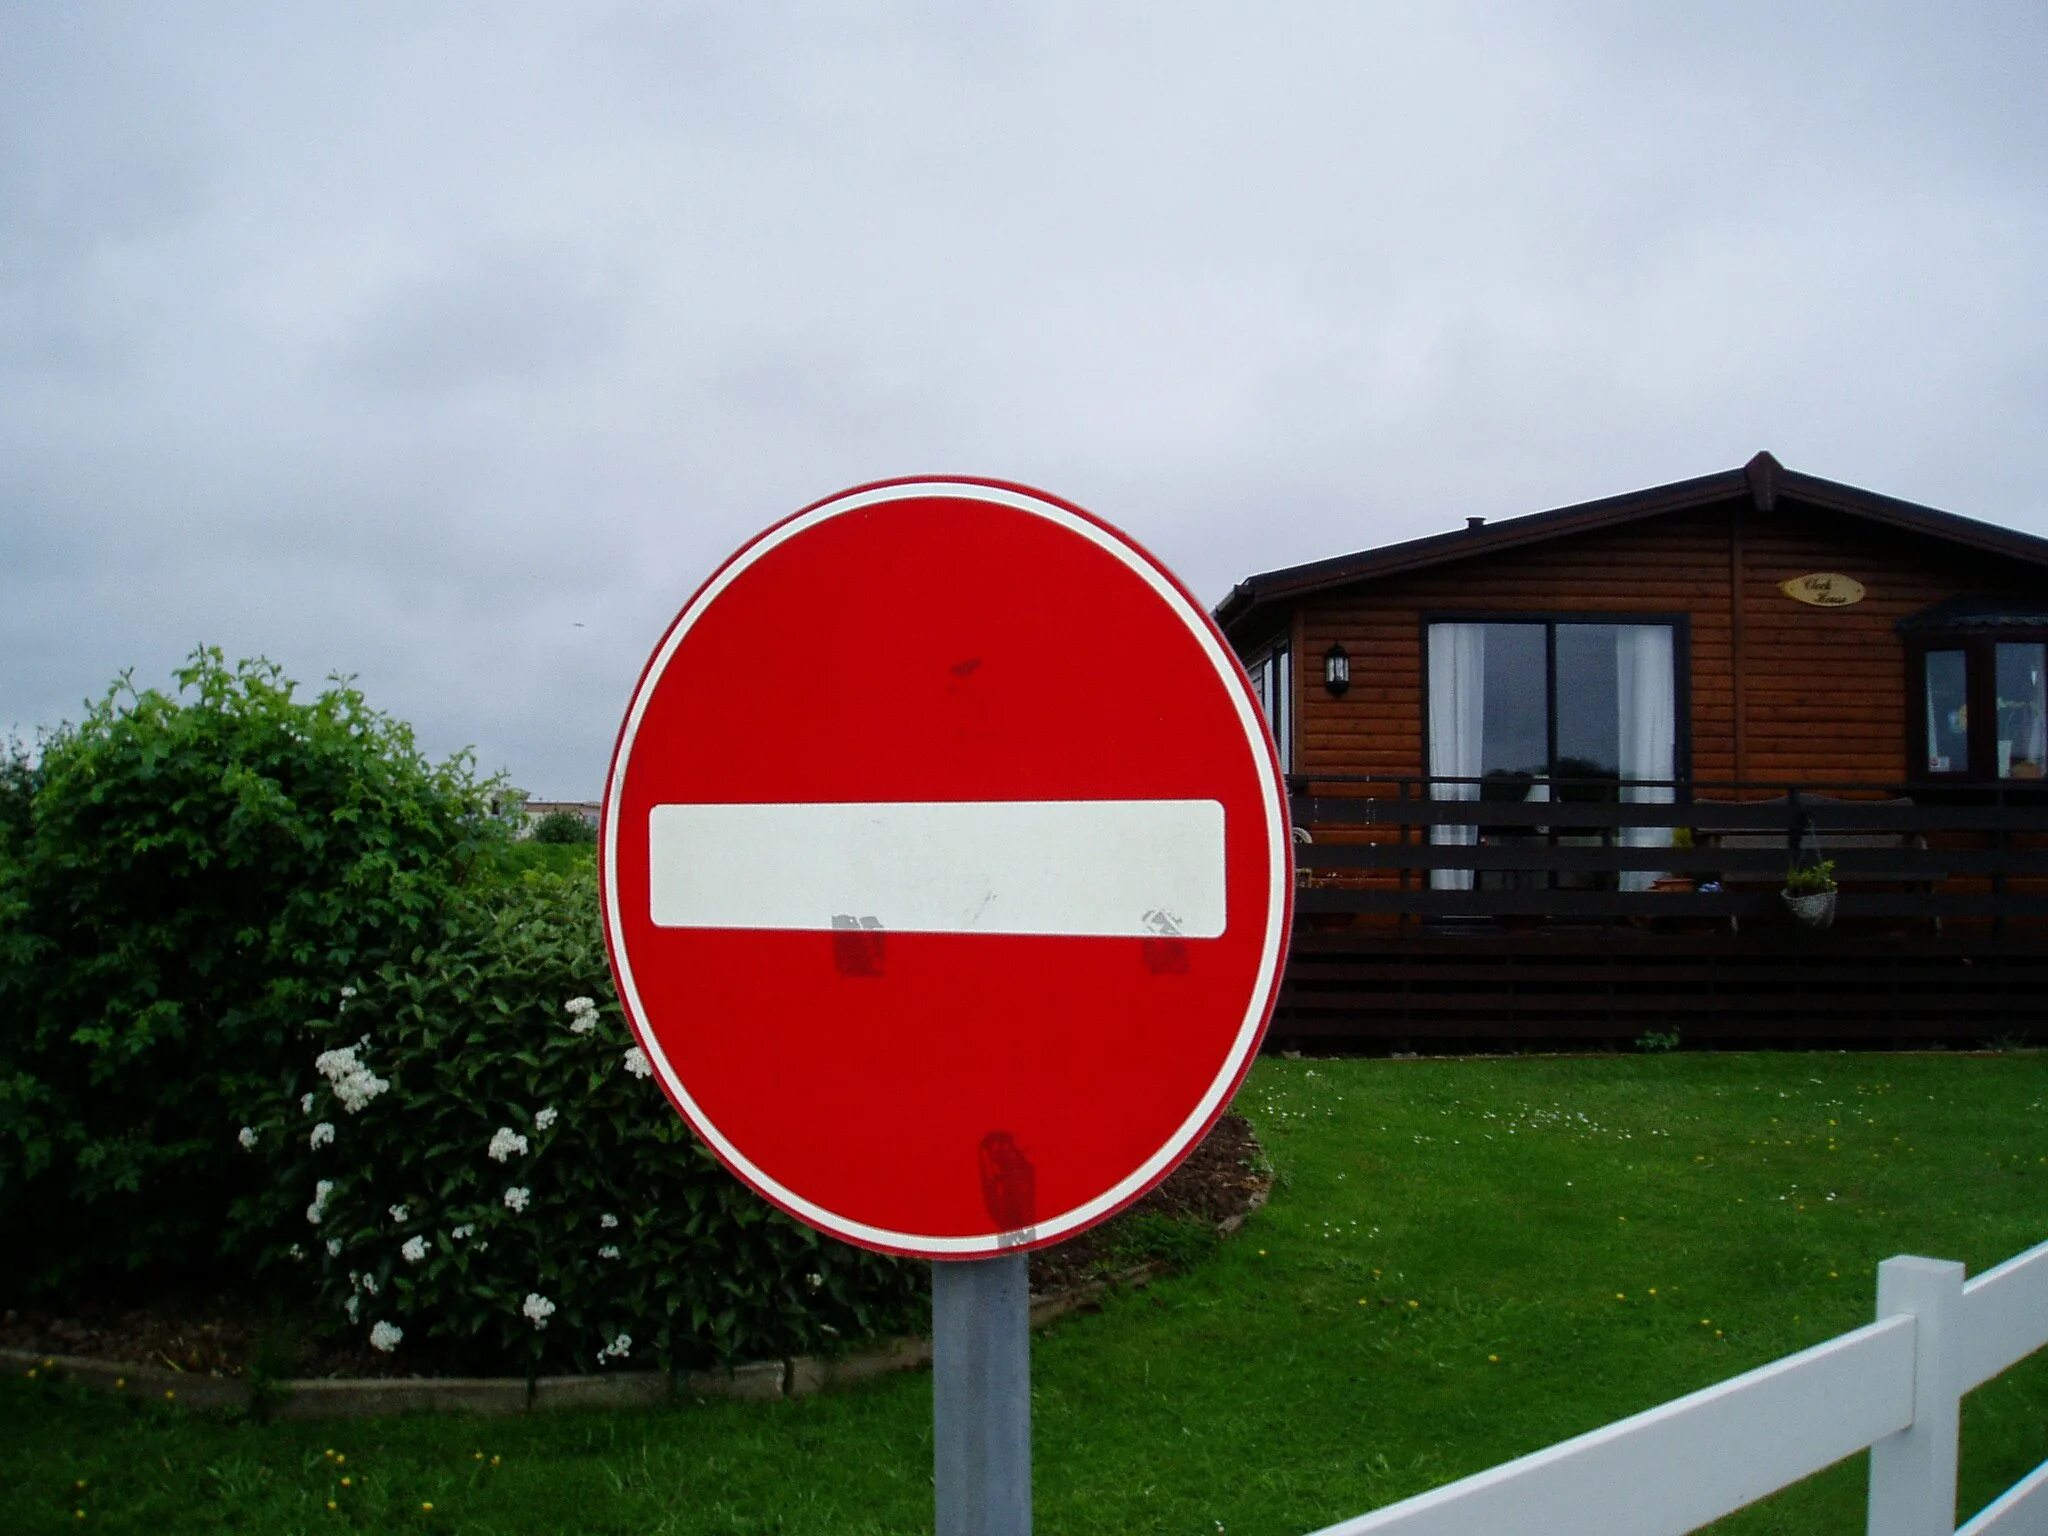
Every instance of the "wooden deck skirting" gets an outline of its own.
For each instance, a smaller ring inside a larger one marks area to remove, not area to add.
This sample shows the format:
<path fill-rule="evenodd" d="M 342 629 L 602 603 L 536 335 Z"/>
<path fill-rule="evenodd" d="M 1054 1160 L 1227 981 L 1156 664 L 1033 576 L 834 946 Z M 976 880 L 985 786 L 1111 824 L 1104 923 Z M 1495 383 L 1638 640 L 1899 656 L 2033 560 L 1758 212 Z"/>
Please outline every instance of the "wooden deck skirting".
<path fill-rule="evenodd" d="M 1431 798 L 1427 782 L 1412 780 L 1317 781 L 1295 796 L 1295 817 L 1315 839 L 1298 847 L 1297 934 L 1270 1036 L 1277 1045 L 1352 1043 L 1373 1048 L 1627 1047 L 1646 1034 L 1677 1031 L 1687 1046 L 1970 1046 L 2027 1039 L 2048 1044 L 2048 800 L 2034 794 L 1927 797 L 1889 786 L 1673 785 L 1672 804 L 1621 803 L 1614 786 L 1556 786 L 1560 794 L 1602 793 L 1604 799 L 1492 802 Z M 1822 933 L 1798 927 L 1777 895 L 1794 856 L 1834 859 L 1841 888 L 1836 924 Z M 1691 847 L 1623 847 L 1627 827 L 1687 828 Z M 1475 826 L 1475 843 L 1430 843 L 1432 827 Z M 1471 889 L 1433 888 L 1433 870 L 1469 870 Z M 1665 876 L 1656 889 L 1620 890 L 1622 871 Z"/>

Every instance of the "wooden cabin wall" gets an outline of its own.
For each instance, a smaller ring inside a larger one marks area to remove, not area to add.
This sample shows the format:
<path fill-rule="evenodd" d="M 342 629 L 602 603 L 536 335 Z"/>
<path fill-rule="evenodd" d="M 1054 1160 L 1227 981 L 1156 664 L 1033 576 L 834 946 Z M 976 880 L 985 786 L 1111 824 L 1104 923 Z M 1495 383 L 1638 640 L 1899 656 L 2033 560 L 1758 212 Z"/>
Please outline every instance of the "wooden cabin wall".
<path fill-rule="evenodd" d="M 1897 782 L 1907 774 L 1907 680 L 1897 619 L 1948 595 L 1997 587 L 1981 557 L 1938 540 L 1889 530 L 1865 520 L 1788 505 L 1763 513 L 1746 500 L 1438 566 L 1313 596 L 1298 610 L 1298 773 L 1306 776 L 1421 775 L 1427 771 L 1423 715 L 1424 617 L 1431 612 L 1683 614 L 1690 627 L 1691 774 L 1697 780 Z M 1785 597 L 1778 583 L 1819 570 L 1848 575 L 1865 585 L 1866 599 L 1849 607 L 1822 610 Z M 1350 653 L 1353 687 L 1339 700 L 1320 686 L 1320 658 L 1333 641 Z M 1735 647 L 1738 623 L 1742 646 L 1739 690 Z"/>

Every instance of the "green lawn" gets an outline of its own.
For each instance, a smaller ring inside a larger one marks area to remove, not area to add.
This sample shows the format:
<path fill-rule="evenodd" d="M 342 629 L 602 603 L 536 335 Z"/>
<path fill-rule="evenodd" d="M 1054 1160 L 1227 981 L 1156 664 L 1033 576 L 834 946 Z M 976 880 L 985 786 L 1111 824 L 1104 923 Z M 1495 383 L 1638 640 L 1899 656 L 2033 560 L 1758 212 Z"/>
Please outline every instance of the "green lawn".
<path fill-rule="evenodd" d="M 1702 1055 L 1593 1059 L 1262 1062 L 1241 1097 L 1280 1175 L 1269 1207 L 1197 1268 L 1041 1334 L 1034 1353 L 1038 1529 L 1043 1532 L 1301 1533 L 1718 1380 L 1868 1320 L 1878 1260 L 1905 1250 L 1966 1261 L 1974 1273 L 2048 1236 L 2048 1054 L 1990 1056 Z M 877 1533 L 930 1529 L 928 1379 L 914 1375 L 819 1399 L 764 1406 L 712 1402 L 624 1415 L 562 1414 L 521 1421 L 411 1419 L 325 1425 L 222 1423 L 16 1380 L 0 1386 L 0 1530 L 106 1528 L 147 1532 L 302 1531 Z M 1964 1414 L 1964 1514 L 2048 1455 L 2048 1354 L 1972 1395 Z M 1741 1532 L 1861 1532 L 1861 1458 L 1726 1523 Z"/>

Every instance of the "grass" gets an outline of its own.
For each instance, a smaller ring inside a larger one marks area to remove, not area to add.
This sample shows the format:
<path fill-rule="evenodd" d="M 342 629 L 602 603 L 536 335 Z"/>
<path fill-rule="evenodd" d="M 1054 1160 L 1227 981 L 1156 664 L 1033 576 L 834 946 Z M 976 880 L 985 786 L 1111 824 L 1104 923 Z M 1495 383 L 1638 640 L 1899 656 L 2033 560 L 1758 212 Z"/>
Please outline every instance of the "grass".
<path fill-rule="evenodd" d="M 1039 1336 L 1033 1353 L 1037 1528 L 1045 1532 L 1302 1533 L 1742 1371 L 1868 1320 L 1877 1261 L 1903 1250 L 1965 1260 L 1974 1273 L 2048 1236 L 2048 1054 L 1990 1056 L 1702 1055 L 1461 1061 L 1262 1062 L 1238 1102 L 1259 1127 L 1280 1179 L 1269 1207 L 1191 1269 Z M 0 1529 L 25 1533 L 93 1528 L 146 1532 L 293 1531 L 876 1533 L 930 1529 L 929 1381 L 913 1375 L 822 1398 L 770 1405 L 707 1403 L 629 1414 L 562 1414 L 517 1421 L 417 1418 L 320 1425 L 225 1423 L 20 1379 L 0 1384 Z M 1964 1514 L 2048 1456 L 2048 1357 L 2036 1357 L 1971 1396 L 1964 1405 Z M 1860 1457 L 1724 1523 L 1731 1533 L 1861 1532 L 1863 1485 Z"/>
<path fill-rule="evenodd" d="M 495 851 L 494 858 L 499 874 L 510 879 L 531 868 L 557 874 L 566 874 L 590 867 L 595 863 L 596 843 L 553 844 L 527 839 L 505 844 Z"/>

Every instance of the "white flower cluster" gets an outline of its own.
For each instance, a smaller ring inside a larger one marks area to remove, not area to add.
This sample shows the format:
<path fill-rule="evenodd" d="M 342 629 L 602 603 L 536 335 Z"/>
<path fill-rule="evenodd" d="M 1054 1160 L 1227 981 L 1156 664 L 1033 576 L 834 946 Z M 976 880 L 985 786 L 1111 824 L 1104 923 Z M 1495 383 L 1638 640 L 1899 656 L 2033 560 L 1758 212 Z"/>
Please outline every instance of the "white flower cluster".
<path fill-rule="evenodd" d="M 374 1297 L 378 1294 L 378 1286 L 373 1274 L 350 1271 L 349 1278 L 352 1290 L 360 1291 Z"/>
<path fill-rule="evenodd" d="M 309 1137 L 310 1149 L 317 1150 L 324 1145 L 331 1143 L 335 1140 L 336 1130 L 332 1123 L 323 1121 L 318 1123 L 313 1127 Z"/>
<path fill-rule="evenodd" d="M 407 1240 L 401 1247 L 401 1254 L 408 1263 L 417 1264 L 423 1260 L 428 1250 L 428 1244 L 424 1236 L 416 1235 Z"/>
<path fill-rule="evenodd" d="M 310 1117 L 313 1111 L 315 1099 L 315 1092 L 309 1091 L 302 1096 L 301 1101 L 302 1115 Z"/>
<path fill-rule="evenodd" d="M 339 999 L 338 1012 L 345 1011 L 349 1002 L 358 995 L 357 990 L 354 986 L 345 985 L 339 989 Z"/>
<path fill-rule="evenodd" d="M 466 1223 L 455 1226 L 451 1231 L 450 1235 L 453 1240 L 460 1241 L 468 1239 L 475 1231 L 474 1223 Z"/>
<path fill-rule="evenodd" d="M 621 1251 L 617 1245 L 608 1244 L 601 1247 L 598 1251 L 599 1259 L 610 1260 L 618 1260 L 621 1256 Z"/>
<path fill-rule="evenodd" d="M 534 1118 L 534 1127 L 536 1131 L 545 1132 L 558 1120 L 558 1111 L 552 1106 L 547 1106 L 538 1111 Z"/>
<path fill-rule="evenodd" d="M 344 1309 L 351 1323 L 355 1323 L 358 1319 L 360 1304 L 360 1296 L 352 1293 L 346 1300 L 344 1304 Z"/>
<path fill-rule="evenodd" d="M 636 1045 L 627 1051 L 623 1058 L 624 1066 L 629 1073 L 637 1078 L 645 1078 L 651 1076 L 653 1071 L 651 1064 L 643 1049 Z"/>
<path fill-rule="evenodd" d="M 502 1200 L 506 1207 L 516 1213 L 523 1213 L 529 1204 L 531 1193 L 530 1188 L 515 1186 L 507 1189 Z"/>
<path fill-rule="evenodd" d="M 595 1014 L 596 1006 L 590 997 L 574 997 L 563 1006 L 570 1017 L 569 1029 L 579 1036 L 595 1028 L 597 1022 Z"/>
<path fill-rule="evenodd" d="M 295 1261 L 302 1261 L 306 1255 L 301 1245 L 293 1242 L 288 1249 L 288 1256 Z"/>
<path fill-rule="evenodd" d="M 555 1304 L 547 1298 L 537 1293 L 529 1293 L 523 1302 L 522 1313 L 531 1320 L 537 1329 L 546 1327 L 548 1319 L 556 1310 Z"/>
<path fill-rule="evenodd" d="M 528 1138 L 507 1127 L 500 1127 L 495 1132 L 487 1148 L 488 1155 L 493 1161 L 505 1162 L 515 1155 L 524 1155 L 528 1149 Z"/>
<path fill-rule="evenodd" d="M 338 1237 L 327 1240 L 326 1251 L 329 1257 L 338 1257 L 342 1251 L 344 1246 L 342 1240 Z"/>
<path fill-rule="evenodd" d="M 390 1086 L 388 1081 L 376 1076 L 358 1059 L 357 1052 L 368 1045 L 367 1034 L 354 1046 L 336 1048 L 322 1053 L 315 1060 L 315 1067 L 328 1081 L 347 1113 L 355 1114 Z"/>
<path fill-rule="evenodd" d="M 306 1218 L 310 1224 L 318 1225 L 324 1217 L 328 1200 L 334 1188 L 334 1181 L 324 1179 L 317 1182 L 314 1199 L 307 1209 Z"/>
<path fill-rule="evenodd" d="M 619 1225 L 619 1219 L 614 1213 L 605 1213 L 601 1215 L 600 1222 L 601 1227 L 605 1229 L 616 1229 Z"/>
<path fill-rule="evenodd" d="M 370 1336 L 370 1342 L 373 1348 L 386 1353 L 392 1352 L 403 1338 L 403 1329 L 387 1321 L 380 1320 L 373 1326 Z"/>
<path fill-rule="evenodd" d="M 611 1358 L 624 1359 L 630 1354 L 633 1341 L 629 1333 L 621 1331 L 599 1353 L 599 1359 Z"/>
<path fill-rule="evenodd" d="M 394 1204 L 388 1208 L 388 1215 L 394 1223 L 403 1223 L 409 1219 L 409 1207 L 403 1204 Z"/>
<path fill-rule="evenodd" d="M 824 1284 L 824 1279 L 821 1273 L 813 1272 L 806 1276 L 805 1282 L 808 1288 L 814 1292 L 822 1288 Z"/>
<path fill-rule="evenodd" d="M 241 1147 L 246 1150 L 253 1149 L 258 1139 L 257 1132 L 251 1127 L 245 1125 L 239 1130 L 237 1139 Z"/>

